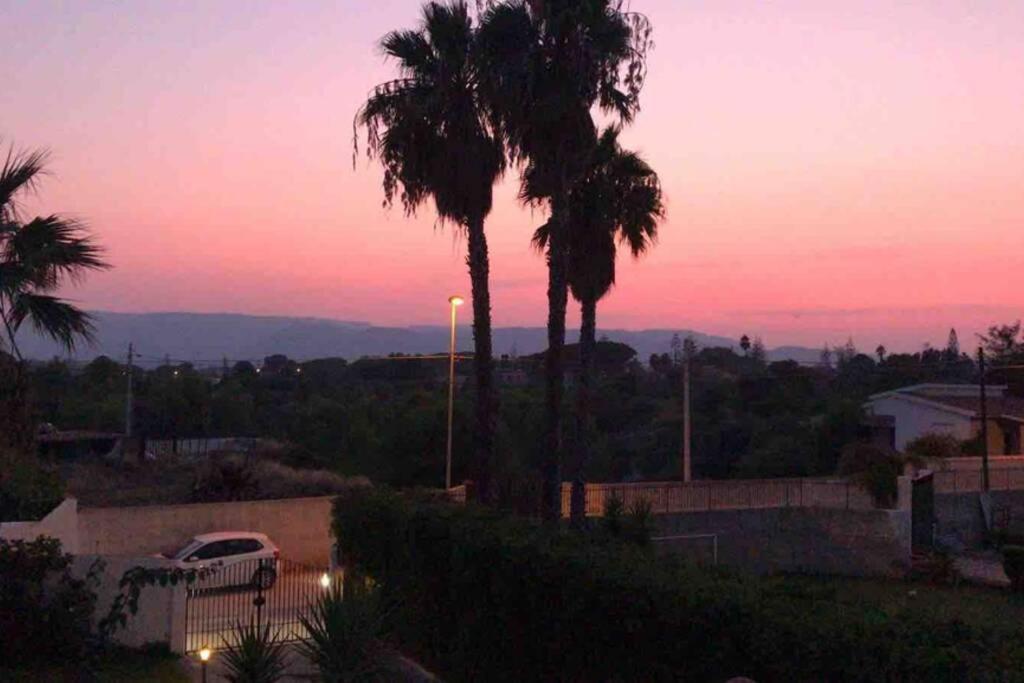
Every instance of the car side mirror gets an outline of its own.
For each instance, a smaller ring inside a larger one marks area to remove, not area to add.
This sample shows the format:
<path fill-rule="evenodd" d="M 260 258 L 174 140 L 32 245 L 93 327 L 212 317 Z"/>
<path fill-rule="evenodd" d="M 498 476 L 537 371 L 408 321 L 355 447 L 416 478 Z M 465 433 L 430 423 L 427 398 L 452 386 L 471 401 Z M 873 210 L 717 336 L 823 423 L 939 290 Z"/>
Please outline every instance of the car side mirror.
<path fill-rule="evenodd" d="M 188 562 L 194 562 L 198 561 L 199 557 L 194 555 L 185 560 Z"/>

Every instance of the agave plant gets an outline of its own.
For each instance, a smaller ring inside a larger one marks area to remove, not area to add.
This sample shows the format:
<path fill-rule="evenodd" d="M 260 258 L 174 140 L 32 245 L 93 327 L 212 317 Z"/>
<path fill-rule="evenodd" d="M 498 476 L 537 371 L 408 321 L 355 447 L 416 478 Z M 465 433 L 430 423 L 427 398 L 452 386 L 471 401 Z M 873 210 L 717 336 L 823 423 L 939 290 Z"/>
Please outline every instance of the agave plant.
<path fill-rule="evenodd" d="M 343 596 L 341 590 L 333 588 L 322 595 L 312 607 L 309 617 L 299 617 L 309 636 L 298 644 L 299 651 L 317 666 L 323 680 L 329 683 L 354 683 L 360 681 L 380 680 L 386 669 L 385 650 L 380 640 L 384 632 L 384 616 L 377 591 L 371 588 L 355 588 L 351 586 Z"/>
<path fill-rule="evenodd" d="M 271 633 L 269 625 L 261 627 L 251 620 L 247 626 L 239 622 L 234 629 L 234 645 L 222 638 L 224 649 L 222 657 L 226 671 L 224 676 L 232 683 L 273 683 L 282 679 L 286 666 L 284 647 Z"/>

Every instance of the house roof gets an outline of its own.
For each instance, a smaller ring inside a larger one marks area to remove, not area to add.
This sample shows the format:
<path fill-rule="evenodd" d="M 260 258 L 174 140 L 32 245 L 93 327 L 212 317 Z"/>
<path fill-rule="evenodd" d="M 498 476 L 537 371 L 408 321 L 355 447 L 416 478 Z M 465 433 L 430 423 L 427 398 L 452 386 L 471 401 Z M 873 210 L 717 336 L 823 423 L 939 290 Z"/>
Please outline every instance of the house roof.
<path fill-rule="evenodd" d="M 1002 416 L 1024 420 L 1024 398 L 1012 396 L 1002 396 L 993 398 L 989 396 L 986 400 L 987 415 L 992 416 Z M 921 396 L 917 394 L 911 394 L 931 401 L 979 414 L 981 407 L 980 397 L 953 397 L 931 396 Z"/>
<path fill-rule="evenodd" d="M 886 398 L 899 398 L 917 403 L 921 403 L 974 418 L 979 416 L 981 408 L 980 389 L 979 385 L 956 385 L 920 384 L 872 395 L 868 402 Z M 986 387 L 986 405 L 987 413 L 990 418 L 1003 418 L 1024 422 L 1024 397 L 1005 395 L 1006 386 L 998 386 Z"/>

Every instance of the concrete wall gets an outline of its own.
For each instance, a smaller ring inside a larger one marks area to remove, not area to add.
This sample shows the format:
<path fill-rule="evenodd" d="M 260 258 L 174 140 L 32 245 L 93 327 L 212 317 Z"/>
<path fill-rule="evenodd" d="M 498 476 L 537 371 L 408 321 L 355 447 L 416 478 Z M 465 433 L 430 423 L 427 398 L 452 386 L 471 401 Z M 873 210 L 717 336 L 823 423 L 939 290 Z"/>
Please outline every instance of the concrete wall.
<path fill-rule="evenodd" d="M 778 572 L 803 572 L 860 576 L 879 575 L 900 575 L 910 566 L 911 522 L 909 510 L 849 510 L 798 508 L 714 511 L 655 516 L 656 538 L 697 534 L 717 534 L 718 563 L 763 574 Z M 683 539 L 658 541 L 658 547 L 666 552 L 674 552 L 700 560 L 710 559 L 711 539 Z"/>
<path fill-rule="evenodd" d="M 114 632 L 114 640 L 126 646 L 135 647 L 154 642 L 165 643 L 175 652 L 183 653 L 185 646 L 186 624 L 186 590 L 183 585 L 163 587 L 156 585 L 141 589 L 137 613 L 132 616 L 129 610 L 126 626 Z M 94 555 L 80 555 L 75 557 L 71 570 L 77 577 L 85 577 L 98 559 L 103 569 L 96 575 L 100 582 L 92 588 L 98 593 L 94 619 L 97 623 L 108 614 L 111 604 L 120 591 L 118 583 L 127 570 L 139 566 L 154 568 L 167 565 L 156 558 L 140 557 L 102 557 Z"/>
<path fill-rule="evenodd" d="M 11 540 L 33 540 L 41 535 L 60 539 L 64 551 L 73 554 L 80 551 L 80 539 L 77 513 L 78 509 L 76 498 L 67 498 L 42 519 L 37 521 L 11 522 L 0 524 L 0 538 Z"/>
<path fill-rule="evenodd" d="M 196 534 L 218 531 L 240 530 L 264 532 L 280 547 L 282 556 L 293 561 L 324 566 L 328 563 L 332 541 L 330 530 L 330 513 L 332 497 L 275 500 L 106 508 L 82 508 L 79 512 L 80 552 L 104 555 L 147 555 L 179 547 Z"/>
<path fill-rule="evenodd" d="M 977 492 L 935 494 L 936 534 L 940 541 L 957 541 L 969 547 L 980 547 L 985 541 L 985 525 Z M 999 509 L 1009 510 L 1009 528 L 1012 533 L 1024 534 L 1024 491 L 1003 491 L 991 490 L 990 494 L 992 502 L 994 521 L 998 522 Z"/>

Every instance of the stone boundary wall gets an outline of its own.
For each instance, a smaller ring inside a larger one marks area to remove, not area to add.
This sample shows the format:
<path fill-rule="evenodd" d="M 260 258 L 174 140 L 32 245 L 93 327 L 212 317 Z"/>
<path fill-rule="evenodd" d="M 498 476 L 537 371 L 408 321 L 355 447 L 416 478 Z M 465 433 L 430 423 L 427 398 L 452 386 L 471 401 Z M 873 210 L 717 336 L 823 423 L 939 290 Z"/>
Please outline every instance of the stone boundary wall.
<path fill-rule="evenodd" d="M 961 543 L 968 547 L 981 547 L 986 540 L 985 525 L 978 492 L 940 493 L 937 489 L 935 497 L 935 509 L 936 537 L 940 543 Z M 1024 491 L 1006 491 L 992 490 L 990 493 L 994 519 L 994 523 L 999 523 L 1001 515 L 1008 514 L 1009 529 L 1012 533 L 1024 534 Z"/>
<path fill-rule="evenodd" d="M 867 510 L 815 508 L 768 508 L 757 510 L 726 510 L 660 515 L 655 517 L 655 537 L 668 539 L 655 542 L 661 551 L 676 553 L 707 563 L 716 544 L 719 564 L 761 574 L 781 572 L 800 572 L 854 576 L 885 576 L 902 575 L 911 565 L 911 514 L 909 510 Z"/>
<path fill-rule="evenodd" d="M 81 508 L 78 513 L 80 549 L 83 553 L 102 555 L 149 555 L 179 547 L 194 535 L 217 531 L 252 531 L 264 533 L 280 548 L 282 557 L 305 564 L 328 565 L 332 540 L 330 528 L 330 513 L 333 497 L 323 497 L 231 502 L 99 508 Z"/>

